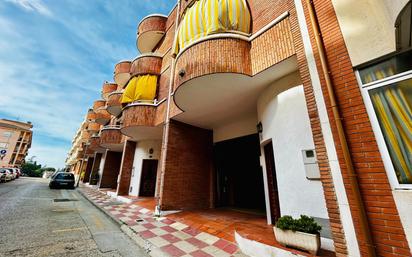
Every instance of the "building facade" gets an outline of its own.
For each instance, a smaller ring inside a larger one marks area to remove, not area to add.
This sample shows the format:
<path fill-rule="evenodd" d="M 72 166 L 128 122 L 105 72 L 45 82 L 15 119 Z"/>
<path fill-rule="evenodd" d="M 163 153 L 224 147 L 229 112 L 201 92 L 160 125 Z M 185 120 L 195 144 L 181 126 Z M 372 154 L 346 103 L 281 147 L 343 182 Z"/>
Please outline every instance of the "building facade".
<path fill-rule="evenodd" d="M 112 189 L 115 195 L 155 197 L 158 211 L 227 208 L 249 210 L 264 213 L 267 224 L 274 224 L 280 216 L 304 214 L 315 218 L 328 232 L 321 234 L 323 247 L 339 256 L 411 256 L 412 236 L 412 90 L 411 0 L 365 0 L 254 0 L 191 0 L 178 2 L 168 15 L 149 15 L 139 23 L 136 44 L 141 55 L 131 61 L 120 61 L 114 68 L 114 83 L 104 82 L 101 99 L 94 102 L 75 138 L 67 163 L 86 183 Z"/>
<path fill-rule="evenodd" d="M 33 126 L 30 122 L 25 123 L 23 122 L 4 119 L 0 119 L 0 167 L 20 167 L 24 162 L 32 143 L 32 132 L 31 130 Z"/>

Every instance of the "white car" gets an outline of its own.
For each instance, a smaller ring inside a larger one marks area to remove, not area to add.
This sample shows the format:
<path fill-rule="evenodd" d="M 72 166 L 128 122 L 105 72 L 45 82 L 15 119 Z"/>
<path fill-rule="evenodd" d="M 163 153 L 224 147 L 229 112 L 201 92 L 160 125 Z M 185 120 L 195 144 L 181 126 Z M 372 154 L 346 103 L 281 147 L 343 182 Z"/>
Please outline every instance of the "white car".
<path fill-rule="evenodd" d="M 13 176 L 9 170 L 4 168 L 1 168 L 0 171 L 0 182 L 7 182 L 12 180 Z"/>
<path fill-rule="evenodd" d="M 12 181 L 13 180 L 17 178 L 17 172 L 12 168 L 5 168 L 11 173 L 12 177 Z"/>

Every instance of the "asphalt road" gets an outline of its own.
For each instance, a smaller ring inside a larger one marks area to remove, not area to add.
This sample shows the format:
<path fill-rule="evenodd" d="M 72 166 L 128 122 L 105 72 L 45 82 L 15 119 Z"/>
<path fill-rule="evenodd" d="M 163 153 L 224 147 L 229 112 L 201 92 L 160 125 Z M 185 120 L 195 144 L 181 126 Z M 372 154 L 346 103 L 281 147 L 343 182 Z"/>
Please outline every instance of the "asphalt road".
<path fill-rule="evenodd" d="M 11 182 L 0 184 L 0 256 L 106 256 L 128 256 L 147 257 L 146 253 L 125 235 L 115 223 L 92 205 L 75 190 L 50 190 L 46 179 L 27 178 L 23 177 Z M 68 199 L 71 201 L 63 202 L 55 201 L 55 199 Z"/>

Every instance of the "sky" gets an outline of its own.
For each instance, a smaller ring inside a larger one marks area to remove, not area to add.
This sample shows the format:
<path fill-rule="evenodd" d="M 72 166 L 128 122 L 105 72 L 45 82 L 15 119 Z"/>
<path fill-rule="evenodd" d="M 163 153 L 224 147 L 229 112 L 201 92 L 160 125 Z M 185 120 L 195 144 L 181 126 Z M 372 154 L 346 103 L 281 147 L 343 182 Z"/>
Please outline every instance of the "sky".
<path fill-rule="evenodd" d="M 121 60 L 133 59 L 139 54 L 136 48 L 136 27 L 143 17 L 153 13 L 168 14 L 175 4 L 177 0 L 9 0 L 0 0 L 0 118 L 33 122 L 33 141 L 28 157 L 35 156 L 34 160 L 49 167 L 62 168 L 71 146 L 72 138 L 85 116 L 88 108 L 92 106 L 94 100 L 99 99 L 103 81 L 112 81 L 114 65 Z"/>

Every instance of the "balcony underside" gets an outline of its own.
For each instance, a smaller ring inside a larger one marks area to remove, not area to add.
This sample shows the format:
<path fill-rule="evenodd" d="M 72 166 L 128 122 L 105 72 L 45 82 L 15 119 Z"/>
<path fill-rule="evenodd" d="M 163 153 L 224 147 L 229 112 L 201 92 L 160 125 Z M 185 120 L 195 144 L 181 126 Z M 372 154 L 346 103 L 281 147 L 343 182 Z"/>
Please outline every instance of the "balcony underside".
<path fill-rule="evenodd" d="M 105 108 L 100 108 L 100 109 L 96 111 L 96 117 L 95 122 L 101 125 L 106 125 L 110 120 L 111 116 L 107 111 Z"/>
<path fill-rule="evenodd" d="M 123 61 L 117 64 L 116 63 L 114 74 L 114 80 L 117 84 L 123 88 L 124 87 L 125 87 L 130 78 L 130 72 L 131 62 L 129 61 Z"/>
<path fill-rule="evenodd" d="M 122 93 L 121 92 L 120 92 L 113 93 L 108 96 L 107 107 L 107 111 L 112 115 L 116 117 L 122 112 L 122 108 L 120 100 Z"/>
<path fill-rule="evenodd" d="M 162 31 L 147 31 L 140 34 L 139 35 L 137 39 L 137 47 L 141 53 L 151 52 L 156 46 L 162 38 L 166 32 Z"/>
<path fill-rule="evenodd" d="M 200 127 L 212 129 L 228 120 L 236 118 L 256 110 L 256 106 L 257 100 L 263 89 L 278 79 L 297 70 L 297 61 L 295 55 L 252 77 L 244 74 L 228 73 L 216 73 L 194 78 L 183 83 L 175 90 L 174 99 L 176 105 L 184 112 L 173 118 L 177 120 Z"/>
<path fill-rule="evenodd" d="M 132 139 L 137 141 L 141 140 L 156 139 L 160 139 L 162 136 L 163 125 L 156 126 L 156 122 L 157 106 L 147 105 L 132 105 L 125 108 L 123 112 L 123 124 L 121 129 L 121 133 L 132 138 Z"/>

